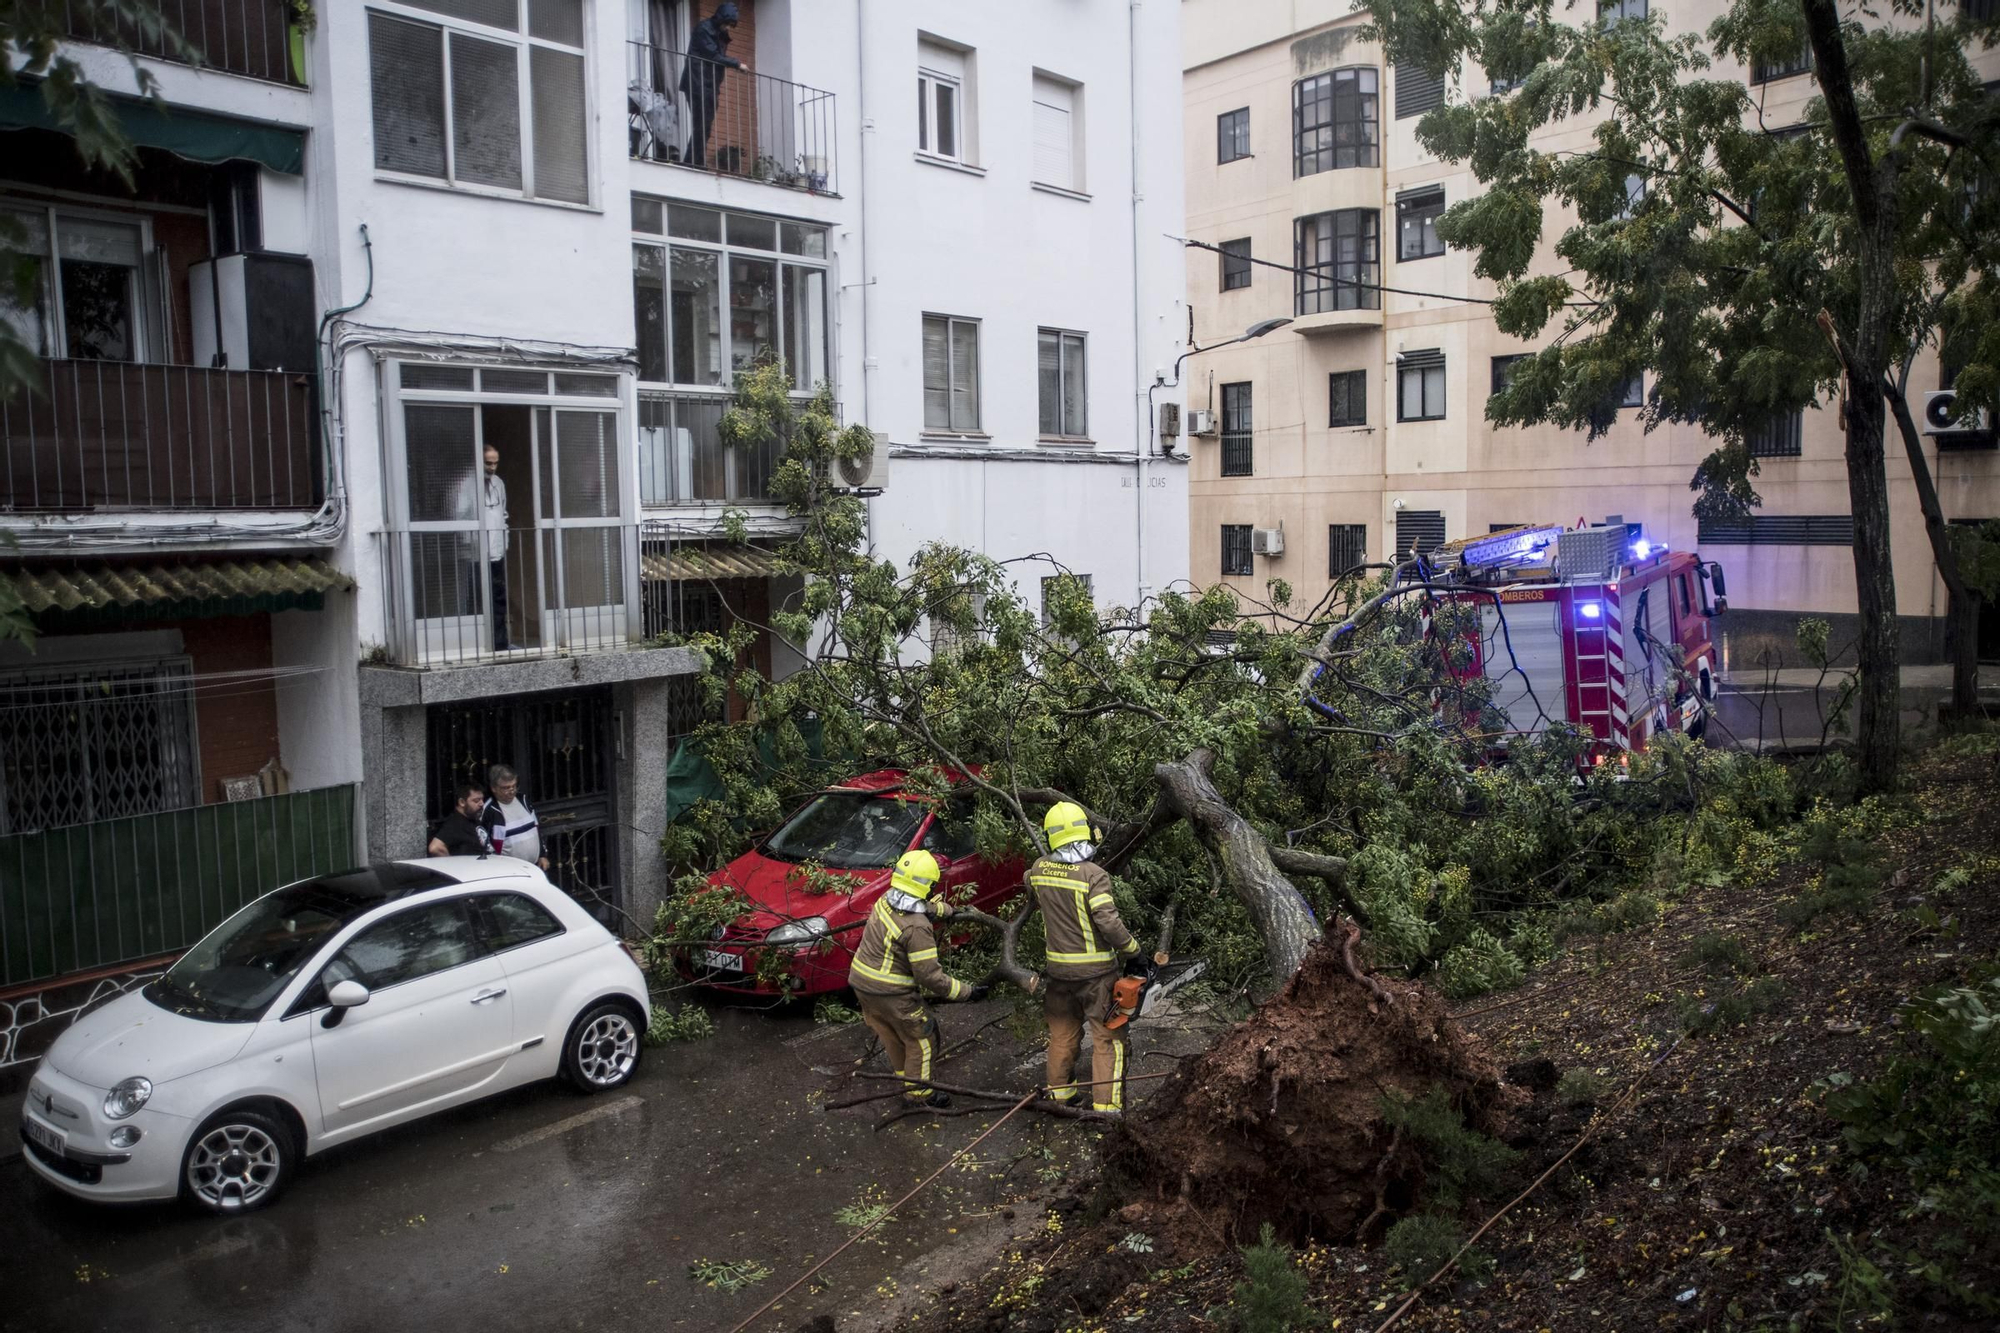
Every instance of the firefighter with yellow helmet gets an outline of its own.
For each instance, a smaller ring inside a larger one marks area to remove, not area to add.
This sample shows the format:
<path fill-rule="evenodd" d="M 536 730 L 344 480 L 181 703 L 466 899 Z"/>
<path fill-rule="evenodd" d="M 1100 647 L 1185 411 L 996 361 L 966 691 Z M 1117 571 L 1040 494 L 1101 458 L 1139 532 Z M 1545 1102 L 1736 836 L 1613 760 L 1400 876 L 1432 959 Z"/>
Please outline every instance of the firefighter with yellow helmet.
<path fill-rule="evenodd" d="M 858 1000 L 864 1021 L 881 1042 L 894 1073 L 905 1078 L 905 1095 L 941 1108 L 950 1104 L 949 1096 L 928 1087 L 936 1052 L 932 1021 L 924 1002 L 925 993 L 945 1001 L 974 1001 L 985 997 L 988 987 L 953 979 L 940 965 L 932 920 L 950 915 L 949 904 L 929 901 L 940 879 L 940 867 L 932 853 L 920 849 L 903 853 L 893 869 L 890 887 L 875 904 L 851 964 L 848 981 Z"/>
<path fill-rule="evenodd" d="M 1093 1039 L 1091 1101 L 1094 1110 L 1121 1114 L 1130 1029 L 1126 1025 L 1106 1026 L 1113 1017 L 1113 988 L 1120 976 L 1122 962 L 1136 954 L 1140 947 L 1122 922 L 1114 904 L 1110 874 L 1093 862 L 1097 840 L 1085 809 L 1072 802 L 1058 802 L 1047 811 L 1043 825 L 1050 853 L 1030 866 L 1026 877 L 1043 917 L 1046 941 L 1044 1009 L 1050 1037 L 1047 1053 L 1048 1096 L 1060 1102 L 1075 1102 L 1080 1090 L 1073 1077 L 1086 1021 Z"/>

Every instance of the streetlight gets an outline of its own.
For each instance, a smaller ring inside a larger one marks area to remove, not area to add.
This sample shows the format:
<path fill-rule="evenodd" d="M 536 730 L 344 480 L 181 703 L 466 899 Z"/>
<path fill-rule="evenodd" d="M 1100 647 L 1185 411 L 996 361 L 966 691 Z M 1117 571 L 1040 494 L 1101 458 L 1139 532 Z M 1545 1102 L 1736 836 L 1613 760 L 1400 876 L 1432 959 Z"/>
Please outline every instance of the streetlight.
<path fill-rule="evenodd" d="M 1152 396 L 1160 387 L 1177 388 L 1180 384 L 1180 368 L 1188 356 L 1256 339 L 1292 323 L 1291 317 L 1275 317 L 1253 323 L 1241 335 L 1204 347 L 1195 346 L 1191 337 L 1189 348 L 1176 359 L 1172 381 L 1158 380 L 1148 390 L 1148 415 L 1150 420 L 1156 420 Z M 1155 448 L 1157 452 L 1157 432 L 1155 432 Z"/>

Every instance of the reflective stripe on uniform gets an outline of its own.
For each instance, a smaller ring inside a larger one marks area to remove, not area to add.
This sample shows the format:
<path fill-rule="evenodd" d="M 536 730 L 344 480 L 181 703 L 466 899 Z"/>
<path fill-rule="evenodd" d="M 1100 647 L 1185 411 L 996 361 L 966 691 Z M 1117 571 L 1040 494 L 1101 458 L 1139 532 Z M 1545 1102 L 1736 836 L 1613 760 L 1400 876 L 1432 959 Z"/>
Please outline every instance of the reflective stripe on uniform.
<path fill-rule="evenodd" d="M 917 1038 L 915 1045 L 917 1057 L 914 1067 L 904 1071 L 913 1085 L 906 1089 L 906 1095 L 917 1097 L 928 1096 L 931 1067 L 931 1044 L 927 1036 Z"/>
<path fill-rule="evenodd" d="M 884 928 L 884 935 L 879 966 L 865 961 L 858 949 L 852 964 L 852 970 L 873 981 L 901 988 L 914 988 L 916 983 L 911 973 L 896 970 L 895 962 L 895 944 L 902 932 L 885 900 L 878 900 L 873 914 Z"/>
<path fill-rule="evenodd" d="M 928 949 L 907 953 L 907 960 L 912 963 L 923 960 L 937 958 L 939 949 L 933 947 Z"/>
<path fill-rule="evenodd" d="M 1125 1046 L 1123 1042 L 1114 1042 L 1113 1046 L 1114 1066 L 1111 1082 L 1111 1100 L 1107 1102 L 1093 1102 L 1093 1110 L 1107 1112 L 1122 1112 L 1122 1101 L 1125 1055 Z"/>
<path fill-rule="evenodd" d="M 1079 963 L 1108 962 L 1113 960 L 1113 955 L 1108 951 L 1096 951 L 1080 953 L 1049 951 L 1044 954 L 1047 961 L 1061 963 Z"/>

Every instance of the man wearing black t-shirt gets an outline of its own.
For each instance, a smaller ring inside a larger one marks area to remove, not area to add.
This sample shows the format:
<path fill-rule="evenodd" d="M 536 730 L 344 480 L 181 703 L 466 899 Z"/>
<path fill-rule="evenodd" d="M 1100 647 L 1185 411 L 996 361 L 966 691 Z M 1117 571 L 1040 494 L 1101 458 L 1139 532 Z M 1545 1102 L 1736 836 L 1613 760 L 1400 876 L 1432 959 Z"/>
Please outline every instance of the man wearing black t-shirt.
<path fill-rule="evenodd" d="M 487 856 L 494 850 L 489 824 L 485 817 L 485 790 L 476 783 L 462 783 L 455 790 L 455 809 L 439 825 L 428 846 L 430 856 L 466 855 Z"/>

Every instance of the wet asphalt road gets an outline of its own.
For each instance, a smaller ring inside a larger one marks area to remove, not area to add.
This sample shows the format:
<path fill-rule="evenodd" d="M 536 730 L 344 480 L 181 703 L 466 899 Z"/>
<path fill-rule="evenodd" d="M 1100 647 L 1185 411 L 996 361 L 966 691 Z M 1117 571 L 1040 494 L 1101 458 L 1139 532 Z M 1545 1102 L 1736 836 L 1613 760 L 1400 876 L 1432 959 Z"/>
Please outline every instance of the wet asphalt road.
<path fill-rule="evenodd" d="M 617 1095 L 586 1100 L 555 1084 L 522 1089 L 310 1159 L 276 1207 L 238 1219 L 213 1219 L 170 1205 L 106 1209 L 47 1189 L 17 1158 L 0 1165 L 0 1331 L 78 1331 L 354 1330 L 641 1329 L 728 1330 L 851 1234 L 833 1215 L 844 1206 L 891 1202 L 980 1132 L 992 1116 L 913 1119 L 876 1133 L 877 1106 L 829 1114 L 816 1106 L 870 1044 L 863 1027 L 815 1028 L 807 1011 L 771 1012 L 718 1009 L 718 1034 L 701 1042 L 649 1049 L 636 1080 Z M 1091 1129 L 1023 1114 L 880 1231 L 857 1245 L 756 1327 L 789 1331 L 820 1310 L 836 1314 L 843 1333 L 866 1327 L 919 1299 L 956 1264 L 977 1265 L 1011 1233 L 1043 1220 L 1035 1202 L 1088 1147 Z M 1026 1090 L 1040 1057 L 996 1025 L 937 1072 L 940 1080 Z M 690 1281 L 690 1264 L 753 1260 L 772 1275 L 734 1294 Z M 994 1001 L 943 1009 L 947 1043 L 958 1042 L 1007 1009 Z M 1002 1221 L 1000 1207 L 1017 1203 L 1020 1221 Z"/>

